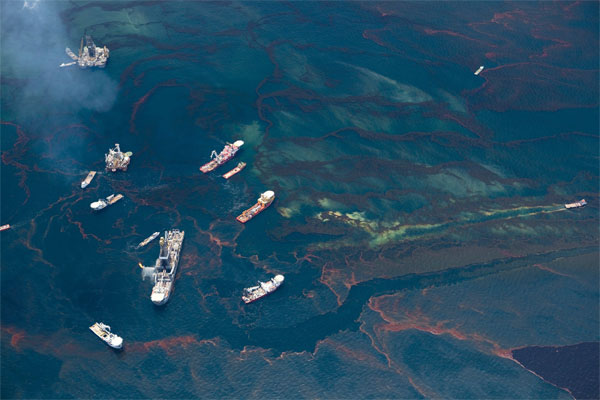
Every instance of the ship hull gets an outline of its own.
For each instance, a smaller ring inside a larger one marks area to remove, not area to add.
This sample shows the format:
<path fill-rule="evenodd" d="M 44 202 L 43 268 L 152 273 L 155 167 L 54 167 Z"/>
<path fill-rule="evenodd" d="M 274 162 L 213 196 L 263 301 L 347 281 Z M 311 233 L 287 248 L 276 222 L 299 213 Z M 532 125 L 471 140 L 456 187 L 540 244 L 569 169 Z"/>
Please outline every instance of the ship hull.
<path fill-rule="evenodd" d="M 84 180 L 84 181 L 81 182 L 81 188 L 83 189 L 87 187 L 90 184 L 94 177 L 96 173 L 95 171 L 91 171 Z"/>
<path fill-rule="evenodd" d="M 200 167 L 200 172 L 207 173 L 212 171 L 221 165 L 232 159 L 239 150 L 240 146 L 243 145 L 243 141 L 238 141 L 232 145 L 228 144 L 221 152 L 219 155 L 213 156 L 216 158 Z M 215 154 L 215 152 L 212 153 Z"/>
<path fill-rule="evenodd" d="M 566 209 L 579 208 L 584 206 L 588 204 L 587 203 L 585 199 L 583 199 L 579 201 L 578 202 L 565 204 L 565 207 Z"/>
<path fill-rule="evenodd" d="M 246 210 L 240 215 L 236 218 L 237 221 L 241 223 L 245 223 L 249 221 L 255 217 L 267 208 L 272 204 L 272 199 L 270 202 L 265 205 L 263 205 L 257 202 L 255 205 Z M 257 207 L 259 208 L 252 214 L 248 214 L 252 209 L 256 208 Z"/>
<path fill-rule="evenodd" d="M 117 335 L 116 335 L 109 331 L 103 330 L 101 326 L 97 323 L 89 327 L 90 330 L 108 346 L 114 349 L 122 349 L 123 345 L 123 339 Z"/>
<path fill-rule="evenodd" d="M 142 248 L 151 242 L 159 236 L 161 234 L 158 232 L 156 232 L 141 242 L 136 246 L 136 249 Z"/>
<path fill-rule="evenodd" d="M 247 300 L 243 298 L 242 299 L 245 304 L 249 304 L 254 302 L 267 296 L 274 292 L 276 290 L 274 290 L 254 299 L 249 299 Z"/>
<path fill-rule="evenodd" d="M 242 301 L 247 304 L 251 303 L 264 297 L 276 291 L 280 287 L 284 280 L 284 278 L 282 275 L 278 275 L 273 278 L 267 282 L 259 282 L 259 286 L 244 289 L 244 293 L 245 293 L 242 297 Z"/>
<path fill-rule="evenodd" d="M 204 173 L 207 173 L 212 171 L 218 167 L 220 165 L 216 162 L 214 161 L 210 161 L 212 162 L 207 163 L 201 167 L 200 166 L 200 171 Z"/>
<path fill-rule="evenodd" d="M 236 167 L 230 171 L 223 175 L 223 178 L 228 179 L 235 175 L 245 168 L 246 167 L 246 163 L 240 162 L 242 163 L 239 163 L 237 167 Z"/>
<path fill-rule="evenodd" d="M 164 269 L 155 276 L 155 283 L 150 296 L 151 302 L 157 306 L 162 306 L 168 302 L 173 291 L 181 252 L 185 233 L 184 231 L 173 230 L 168 233 L 171 235 L 171 242 L 166 244 L 168 245 L 170 250 L 168 250 L 177 253 L 173 255 L 169 254 L 169 270 Z M 157 268 L 158 268 L 160 257 L 156 262 Z M 171 247 L 174 243 L 175 246 Z M 165 268 L 164 266 L 159 268 Z"/>

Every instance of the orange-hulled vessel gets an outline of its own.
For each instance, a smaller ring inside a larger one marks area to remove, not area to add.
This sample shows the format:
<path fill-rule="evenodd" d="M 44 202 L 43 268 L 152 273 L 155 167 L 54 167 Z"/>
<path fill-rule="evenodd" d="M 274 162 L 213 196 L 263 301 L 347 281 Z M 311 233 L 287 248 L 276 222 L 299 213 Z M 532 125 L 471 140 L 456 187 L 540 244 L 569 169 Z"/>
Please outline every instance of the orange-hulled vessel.
<path fill-rule="evenodd" d="M 223 175 L 223 178 L 228 179 L 239 172 L 243 169 L 245 168 L 246 164 L 245 162 L 240 162 L 236 167 Z"/>
<path fill-rule="evenodd" d="M 275 197 L 274 192 L 269 190 L 261 194 L 261 195 L 257 201 L 257 203 L 250 208 L 246 210 L 240 215 L 236 218 L 239 222 L 244 223 L 251 219 L 258 214 L 271 205 Z"/>
<path fill-rule="evenodd" d="M 223 150 L 218 155 L 214 149 L 211 154 L 211 161 L 199 168 L 204 173 L 210 172 L 226 162 L 233 157 L 244 143 L 242 140 L 238 140 L 232 144 L 227 143 Z"/>

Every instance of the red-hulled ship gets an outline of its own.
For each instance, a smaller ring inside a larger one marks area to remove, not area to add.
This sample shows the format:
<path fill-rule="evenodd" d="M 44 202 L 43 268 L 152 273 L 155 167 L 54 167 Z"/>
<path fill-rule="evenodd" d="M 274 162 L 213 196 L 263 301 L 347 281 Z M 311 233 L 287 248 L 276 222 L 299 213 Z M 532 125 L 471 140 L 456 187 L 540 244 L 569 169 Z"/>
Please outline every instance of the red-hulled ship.
<path fill-rule="evenodd" d="M 251 219 L 258 214 L 268 207 L 273 201 L 275 197 L 274 192 L 269 190 L 261 194 L 261 195 L 257 201 L 257 203 L 250 208 L 246 210 L 240 215 L 236 218 L 239 222 L 244 223 Z"/>
<path fill-rule="evenodd" d="M 227 143 L 223 150 L 218 155 L 214 149 L 211 154 L 211 161 L 200 167 L 200 171 L 204 173 L 210 172 L 234 157 L 239 149 L 244 143 L 241 139 L 231 144 Z"/>
<path fill-rule="evenodd" d="M 240 162 L 236 167 L 223 175 L 223 178 L 228 179 L 236 174 L 246 167 L 246 163 L 244 162 Z"/>

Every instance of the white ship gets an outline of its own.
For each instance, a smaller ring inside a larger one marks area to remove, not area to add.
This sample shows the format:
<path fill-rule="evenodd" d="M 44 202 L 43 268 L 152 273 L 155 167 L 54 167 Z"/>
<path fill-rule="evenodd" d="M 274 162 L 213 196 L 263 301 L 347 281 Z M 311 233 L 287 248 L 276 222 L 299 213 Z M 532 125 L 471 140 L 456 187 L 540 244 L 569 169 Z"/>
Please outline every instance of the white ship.
<path fill-rule="evenodd" d="M 572 208 L 578 208 L 587 205 L 587 203 L 585 199 L 581 199 L 580 201 L 573 203 L 569 203 L 565 204 L 565 208 L 569 209 Z"/>
<path fill-rule="evenodd" d="M 242 300 L 247 304 L 259 299 L 277 290 L 284 280 L 284 275 L 277 275 L 267 282 L 258 282 L 258 286 L 250 287 L 244 289 L 244 293 L 242 296 Z"/>
<path fill-rule="evenodd" d="M 111 332 L 111 327 L 101 322 L 99 324 L 98 322 L 88 328 L 108 345 L 113 348 L 117 349 L 121 349 L 123 344 L 123 339 L 117 335 Z"/>
<path fill-rule="evenodd" d="M 240 140 L 236 140 L 233 144 L 227 143 L 221 153 L 217 154 L 214 149 L 211 153 L 211 161 L 203 165 L 200 169 L 204 173 L 210 172 L 215 169 L 229 160 L 234 157 L 234 156 L 244 144 L 244 141 Z"/>
<path fill-rule="evenodd" d="M 116 196 L 113 194 L 104 199 L 100 199 L 96 201 L 91 203 L 90 206 L 93 210 L 100 210 L 106 207 L 115 203 L 124 197 L 123 196 L 122 194 L 117 194 Z"/>
<path fill-rule="evenodd" d="M 480 66 L 474 73 L 474 75 L 478 75 L 483 71 L 484 67 L 485 66 Z"/>
<path fill-rule="evenodd" d="M 81 183 L 81 188 L 83 189 L 87 187 L 90 183 L 96 174 L 96 171 L 90 171 L 88 175 L 86 177 Z"/>
<path fill-rule="evenodd" d="M 172 292 L 180 257 L 180 253 L 184 237 L 184 231 L 175 230 L 166 231 L 164 237 L 160 237 L 160 251 L 154 267 L 145 267 L 141 265 L 144 277 L 145 272 L 149 272 L 154 282 L 154 286 L 151 293 L 151 301 L 156 305 L 163 305 L 168 301 Z"/>

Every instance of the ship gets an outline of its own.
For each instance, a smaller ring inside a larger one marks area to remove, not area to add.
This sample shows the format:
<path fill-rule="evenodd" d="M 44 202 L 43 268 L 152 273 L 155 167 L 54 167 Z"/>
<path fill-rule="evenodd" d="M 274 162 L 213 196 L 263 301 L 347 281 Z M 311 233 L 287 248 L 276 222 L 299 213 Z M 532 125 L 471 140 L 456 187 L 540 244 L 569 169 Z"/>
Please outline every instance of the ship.
<path fill-rule="evenodd" d="M 246 167 L 246 163 L 244 162 L 240 162 L 236 167 L 223 175 L 223 178 L 228 179 L 236 174 Z"/>
<path fill-rule="evenodd" d="M 581 199 L 580 201 L 572 203 L 569 203 L 565 204 L 565 208 L 569 209 L 574 208 L 578 208 L 587 205 L 587 203 L 585 199 Z"/>
<path fill-rule="evenodd" d="M 155 232 L 147 238 L 141 242 L 136 246 L 136 249 L 138 249 L 145 246 L 152 241 L 161 234 L 159 233 L 161 232 Z"/>
<path fill-rule="evenodd" d="M 105 154 L 106 170 L 109 171 L 116 172 L 117 170 L 121 170 L 126 171 L 129 164 L 131 160 L 130 159 L 133 153 L 131 152 L 127 152 L 125 153 L 121 152 L 120 147 L 117 142 L 114 149 L 109 149 L 109 153 Z"/>
<path fill-rule="evenodd" d="M 239 222 L 244 223 L 251 219 L 258 214 L 268 207 L 273 201 L 275 197 L 274 192 L 269 190 L 261 194 L 261 195 L 257 201 L 257 203 L 250 208 L 246 210 L 240 215 L 236 218 Z"/>
<path fill-rule="evenodd" d="M 66 67 L 76 65 L 82 68 L 94 67 L 105 68 L 109 55 L 109 50 L 106 46 L 100 47 L 96 46 L 90 35 L 84 35 L 81 40 L 79 51 L 78 55 L 75 55 L 71 49 L 67 47 L 65 50 L 69 57 L 75 61 L 67 63 L 62 63 L 59 67 Z M 85 40 L 85 47 L 84 44 L 84 38 Z"/>
<path fill-rule="evenodd" d="M 151 294 L 151 301 L 156 305 L 163 305 L 168 301 L 172 292 L 175 279 L 185 232 L 174 228 L 174 230 L 166 231 L 163 237 L 160 238 L 160 249 L 159 256 L 156 261 L 154 267 L 145 267 L 140 264 L 143 270 L 142 272 L 149 270 L 151 274 L 154 284 Z"/>
<path fill-rule="evenodd" d="M 81 182 L 81 188 L 83 189 L 87 187 L 90 183 L 96 174 L 96 171 L 90 171 L 86 178 Z"/>
<path fill-rule="evenodd" d="M 484 66 L 480 66 L 474 73 L 474 75 L 479 75 L 482 71 L 484 68 Z"/>
<path fill-rule="evenodd" d="M 123 339 L 117 335 L 111 332 L 111 327 L 101 322 L 100 323 L 96 322 L 95 324 L 89 327 L 89 329 L 108 345 L 113 348 L 117 349 L 121 349 L 123 344 Z"/>
<path fill-rule="evenodd" d="M 257 300 L 277 290 L 284 280 L 284 275 L 277 275 L 266 282 L 262 282 L 258 281 L 258 286 L 249 287 L 244 289 L 244 293 L 242 296 L 242 300 L 247 304 Z"/>
<path fill-rule="evenodd" d="M 211 161 L 200 167 L 200 171 L 204 173 L 210 172 L 234 157 L 239 149 L 245 143 L 241 140 L 238 140 L 232 144 L 231 143 L 227 143 L 221 153 L 217 154 L 215 150 L 211 151 Z"/>
<path fill-rule="evenodd" d="M 10 229 L 11 225 L 10 227 L 10 224 L 7 224 L 0 226 L 0 231 L 2 231 Z"/>
<path fill-rule="evenodd" d="M 100 210 L 106 207 L 115 203 L 124 197 L 123 196 L 122 194 L 117 194 L 116 196 L 113 194 L 104 199 L 100 199 L 97 201 L 91 203 L 90 206 L 93 210 Z"/>

